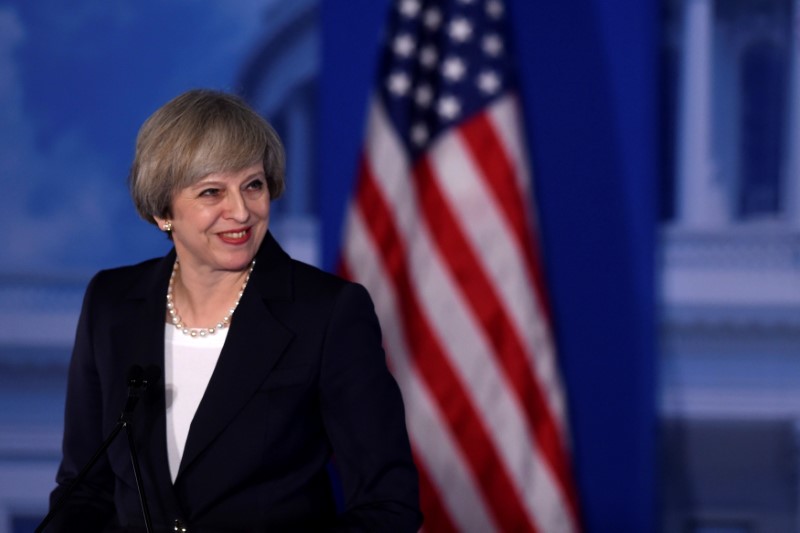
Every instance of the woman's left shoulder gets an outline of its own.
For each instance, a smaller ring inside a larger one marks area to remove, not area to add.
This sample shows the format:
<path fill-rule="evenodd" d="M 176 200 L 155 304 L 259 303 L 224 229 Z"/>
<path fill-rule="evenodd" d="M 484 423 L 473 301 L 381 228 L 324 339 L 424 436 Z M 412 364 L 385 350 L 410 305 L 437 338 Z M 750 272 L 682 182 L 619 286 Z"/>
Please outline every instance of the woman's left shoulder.
<path fill-rule="evenodd" d="M 360 284 L 346 279 L 338 275 L 296 260 L 292 260 L 293 264 L 295 295 L 303 298 L 312 297 L 336 300 L 344 296 L 358 299 L 369 298 L 366 288 Z"/>
<path fill-rule="evenodd" d="M 323 288 L 327 288 L 330 290 L 339 291 L 349 285 L 358 285 L 340 276 L 304 262 L 292 259 L 293 268 L 292 268 L 296 284 L 301 285 L 311 284 Z"/>

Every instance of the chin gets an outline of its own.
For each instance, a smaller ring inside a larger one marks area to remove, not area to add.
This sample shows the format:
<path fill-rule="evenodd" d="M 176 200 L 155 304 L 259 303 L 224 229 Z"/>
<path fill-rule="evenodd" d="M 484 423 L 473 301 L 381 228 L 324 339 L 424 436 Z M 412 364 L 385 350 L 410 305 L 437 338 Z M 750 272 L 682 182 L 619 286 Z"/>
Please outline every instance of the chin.
<path fill-rule="evenodd" d="M 252 251 L 248 250 L 247 252 L 243 251 L 232 256 L 218 258 L 217 263 L 222 270 L 239 271 L 247 269 L 255 255 L 255 250 Z"/>
<path fill-rule="evenodd" d="M 236 270 L 240 271 L 249 268 L 251 262 L 255 256 L 255 252 L 240 260 L 234 261 L 231 264 L 232 270 Z"/>

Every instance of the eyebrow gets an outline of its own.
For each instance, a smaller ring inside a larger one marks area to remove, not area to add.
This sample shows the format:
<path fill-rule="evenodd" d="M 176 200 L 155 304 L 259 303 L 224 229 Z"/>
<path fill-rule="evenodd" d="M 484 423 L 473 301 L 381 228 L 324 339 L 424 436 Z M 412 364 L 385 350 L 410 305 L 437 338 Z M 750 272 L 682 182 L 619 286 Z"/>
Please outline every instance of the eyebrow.
<path fill-rule="evenodd" d="M 197 188 L 212 185 L 224 184 L 226 180 L 218 178 L 209 178 L 206 176 L 189 187 L 192 188 Z M 263 171 L 259 171 L 252 174 L 249 174 L 242 179 L 242 182 L 246 182 L 252 179 L 257 178 L 261 178 L 266 179 L 266 173 Z"/>

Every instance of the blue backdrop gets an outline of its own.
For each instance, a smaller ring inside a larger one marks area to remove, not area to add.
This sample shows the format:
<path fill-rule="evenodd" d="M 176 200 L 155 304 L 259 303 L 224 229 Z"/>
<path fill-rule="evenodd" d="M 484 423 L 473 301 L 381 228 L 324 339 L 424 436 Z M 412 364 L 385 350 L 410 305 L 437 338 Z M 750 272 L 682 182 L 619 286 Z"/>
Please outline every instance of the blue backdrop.
<path fill-rule="evenodd" d="M 52 480 L 57 452 L 65 367 L 83 284 L 95 270 L 163 254 L 168 244 L 157 230 L 138 220 L 124 186 L 138 126 L 155 108 L 182 91 L 197 85 L 246 92 L 262 111 L 298 107 L 277 121 L 290 145 L 290 162 L 310 159 L 315 172 L 303 189 L 318 197 L 297 202 L 299 215 L 320 216 L 323 267 L 333 268 L 338 254 L 342 216 L 352 186 L 388 0 L 321 0 L 321 59 L 315 55 L 316 2 L 312 0 L 212 2 L 144 0 L 134 3 L 0 0 L 0 183 L 6 196 L 0 219 L 5 230 L 0 237 L 0 313 L 0 377 L 17 388 L 0 387 L 0 466 L 35 462 L 19 442 L 42 442 L 43 473 L 27 489 L 0 475 L 0 508 L 22 493 L 43 497 Z M 648 532 L 657 528 L 654 252 L 657 122 L 656 74 L 659 14 L 654 0 L 573 0 L 568 3 L 508 0 L 539 205 L 544 252 L 570 406 L 575 465 L 585 523 L 589 531 Z M 318 114 L 311 117 L 289 96 L 318 97 Z M 37 515 L 41 507 L 8 511 Z M 261 57 L 284 59 L 265 65 Z M 38 402 L 19 401 L 37 393 Z M 260 68 L 264 79 L 250 79 Z"/>
<path fill-rule="evenodd" d="M 7 194 L 4 209 L 0 210 L 0 224 L 16 228 L 0 235 L 3 256 L 0 262 L 0 274 L 49 274 L 54 271 L 84 280 L 99 268 L 141 260 L 164 252 L 166 242 L 138 220 L 125 186 L 137 130 L 145 118 L 164 102 L 190 87 L 205 86 L 236 91 L 240 69 L 264 31 L 263 15 L 268 1 L 209 4 L 203 9 L 189 9 L 191 2 L 144 0 L 131 7 L 115 3 L 0 0 L 0 168 L 0 182 Z"/>

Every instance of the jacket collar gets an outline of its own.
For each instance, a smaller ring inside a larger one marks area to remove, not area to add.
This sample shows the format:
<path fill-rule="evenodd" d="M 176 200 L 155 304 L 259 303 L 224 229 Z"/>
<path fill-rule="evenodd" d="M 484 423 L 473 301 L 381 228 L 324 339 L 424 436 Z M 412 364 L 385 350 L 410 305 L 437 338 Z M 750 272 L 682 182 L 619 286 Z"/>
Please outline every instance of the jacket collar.
<path fill-rule="evenodd" d="M 214 371 L 191 425 L 176 483 L 202 452 L 244 407 L 259 388 L 291 342 L 294 334 L 281 323 L 280 317 L 274 313 L 272 302 L 292 300 L 292 261 L 268 232 L 257 254 L 255 267 L 234 315 L 225 343 Z"/>
<path fill-rule="evenodd" d="M 166 405 L 163 378 L 164 356 L 165 300 L 168 283 L 175 257 L 174 250 L 161 259 L 152 261 L 151 265 L 138 267 L 139 275 L 133 282 L 121 303 L 120 308 L 115 310 L 115 322 L 111 330 L 112 354 L 120 368 L 126 369 L 135 364 L 144 368 L 155 367 L 161 370 L 161 380 L 144 395 L 131 424 L 144 479 L 150 479 L 157 494 L 148 493 L 148 499 L 165 509 L 179 509 L 170 478 L 166 445 Z M 171 515 L 175 511 L 164 511 Z"/>
<path fill-rule="evenodd" d="M 292 261 L 268 232 L 256 256 L 256 265 L 235 313 L 225 344 L 205 393 L 192 422 L 175 485 L 179 484 L 182 475 L 193 463 L 201 453 L 242 409 L 256 392 L 291 342 L 294 334 L 283 325 L 272 309 L 271 302 L 293 300 Z M 164 368 L 165 294 L 176 256 L 173 249 L 135 282 L 129 290 L 127 300 L 130 310 L 126 316 L 127 326 L 115 332 L 116 348 L 127 364 Z M 163 381 L 144 401 L 144 421 L 135 429 L 142 444 L 140 453 L 145 454 L 157 487 L 171 486 L 166 446 L 166 397 Z M 177 504 L 174 492 L 159 495 L 170 504 Z"/>

